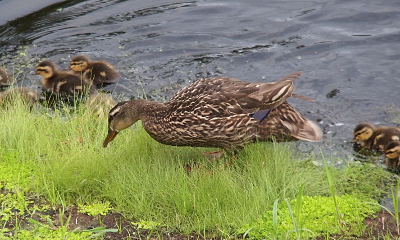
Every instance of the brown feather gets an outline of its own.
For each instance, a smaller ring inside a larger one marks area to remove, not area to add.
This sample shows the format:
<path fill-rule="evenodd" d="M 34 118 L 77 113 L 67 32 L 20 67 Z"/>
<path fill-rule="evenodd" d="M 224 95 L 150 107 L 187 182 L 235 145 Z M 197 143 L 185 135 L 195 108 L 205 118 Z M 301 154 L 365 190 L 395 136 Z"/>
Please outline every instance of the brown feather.
<path fill-rule="evenodd" d="M 70 60 L 70 66 L 72 70 L 75 74 L 81 75 L 90 80 L 94 85 L 98 86 L 103 84 L 107 84 L 115 82 L 120 76 L 120 75 L 115 69 L 112 65 L 107 62 L 103 61 L 92 61 L 87 57 L 83 55 L 79 55 Z"/>
<path fill-rule="evenodd" d="M 50 61 L 46 61 L 39 63 L 36 69 L 36 73 L 39 75 L 42 75 L 42 89 L 47 92 L 62 96 L 63 97 L 70 96 L 72 97 L 80 94 L 85 93 L 86 90 L 91 93 L 97 92 L 93 85 L 89 83 L 86 79 L 68 72 L 63 71 L 59 71 L 56 65 Z"/>
<path fill-rule="evenodd" d="M 298 72 L 289 75 L 275 82 L 265 83 L 250 83 L 235 79 L 222 77 L 201 79 L 180 90 L 166 103 L 161 103 L 144 100 L 134 100 L 117 104 L 109 113 L 109 134 L 104 143 L 106 147 L 114 132 L 118 132 L 128 127 L 138 120 L 142 121 L 143 126 L 150 136 L 161 143 L 178 146 L 215 147 L 227 149 L 238 149 L 249 143 L 257 141 L 269 141 L 273 140 L 281 141 L 302 139 L 309 141 L 322 141 L 322 131 L 316 124 L 305 118 L 285 100 L 291 96 L 294 90 L 293 81 L 302 73 Z M 270 111 L 265 111 L 265 118 L 252 117 L 256 111 L 271 109 Z"/>

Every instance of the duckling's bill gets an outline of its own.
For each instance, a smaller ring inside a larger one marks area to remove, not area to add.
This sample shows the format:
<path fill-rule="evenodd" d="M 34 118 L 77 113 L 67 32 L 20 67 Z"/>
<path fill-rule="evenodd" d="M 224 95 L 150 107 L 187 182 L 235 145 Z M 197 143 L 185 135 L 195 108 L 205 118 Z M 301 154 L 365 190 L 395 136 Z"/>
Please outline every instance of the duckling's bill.
<path fill-rule="evenodd" d="M 103 143 L 103 147 L 107 147 L 108 143 L 110 143 L 112 140 L 113 142 L 113 140 L 119 132 L 111 129 L 109 129 L 108 132 L 108 134 Z"/>

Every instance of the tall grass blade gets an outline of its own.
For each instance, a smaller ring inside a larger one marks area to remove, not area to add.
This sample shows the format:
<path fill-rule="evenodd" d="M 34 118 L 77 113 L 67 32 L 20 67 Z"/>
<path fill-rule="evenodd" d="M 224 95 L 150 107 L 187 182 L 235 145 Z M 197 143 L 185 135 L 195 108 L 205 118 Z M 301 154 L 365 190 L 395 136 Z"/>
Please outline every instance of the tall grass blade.
<path fill-rule="evenodd" d="M 299 191 L 296 197 L 296 222 L 301 225 L 301 212 L 302 206 L 303 200 L 302 202 L 304 188 L 305 184 L 303 183 L 300 187 Z"/>
<path fill-rule="evenodd" d="M 394 193 L 392 190 L 392 198 L 394 206 L 394 217 L 396 222 L 396 226 L 397 234 L 400 234 L 400 230 L 399 225 L 400 225 L 399 216 L 399 209 L 398 211 L 399 203 L 399 197 L 400 183 L 400 178 L 397 182 Z"/>
<path fill-rule="evenodd" d="M 274 201 L 273 208 L 273 214 L 272 218 L 273 222 L 273 234 L 272 239 L 277 240 L 279 239 L 279 231 L 278 214 L 278 207 L 279 199 L 277 199 Z"/>
<path fill-rule="evenodd" d="M 330 170 L 326 160 L 322 153 L 325 169 L 328 180 L 330 192 L 331 192 L 335 207 L 337 216 L 338 224 L 340 228 L 342 227 L 341 223 L 342 223 L 340 215 L 339 207 L 337 202 L 333 177 Z"/>

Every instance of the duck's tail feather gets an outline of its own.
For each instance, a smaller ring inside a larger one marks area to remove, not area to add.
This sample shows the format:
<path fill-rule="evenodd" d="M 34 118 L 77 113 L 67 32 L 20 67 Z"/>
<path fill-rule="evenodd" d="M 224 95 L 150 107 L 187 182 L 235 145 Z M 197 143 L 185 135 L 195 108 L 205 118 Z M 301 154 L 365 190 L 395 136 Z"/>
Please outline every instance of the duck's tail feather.
<path fill-rule="evenodd" d="M 315 102 L 315 100 L 313 99 L 302 95 L 296 94 L 294 94 L 293 92 L 292 97 L 308 101 Z"/>
<path fill-rule="evenodd" d="M 302 140 L 314 142 L 321 142 L 323 137 L 323 134 L 321 129 L 317 124 L 310 120 L 306 119 L 305 120 L 303 126 L 298 130 L 297 134 L 291 135 L 294 137 L 300 140 Z"/>

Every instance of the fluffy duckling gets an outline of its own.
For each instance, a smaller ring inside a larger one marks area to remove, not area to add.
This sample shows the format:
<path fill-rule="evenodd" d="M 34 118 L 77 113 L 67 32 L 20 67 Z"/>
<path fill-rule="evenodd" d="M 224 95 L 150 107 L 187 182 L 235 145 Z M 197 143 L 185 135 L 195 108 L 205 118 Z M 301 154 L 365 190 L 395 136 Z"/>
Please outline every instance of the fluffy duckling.
<path fill-rule="evenodd" d="M 74 73 L 81 75 L 92 81 L 95 86 L 100 86 L 104 84 L 108 84 L 113 83 L 116 79 L 120 77 L 120 74 L 115 70 L 113 66 L 108 63 L 104 61 L 92 61 L 87 57 L 83 55 L 80 55 L 73 58 L 70 62 L 70 67 Z"/>
<path fill-rule="evenodd" d="M 90 96 L 85 103 L 85 106 L 89 114 L 98 117 L 99 119 L 103 119 L 104 117 L 108 116 L 108 112 L 117 104 L 115 100 L 113 99 L 111 95 L 104 93 L 98 93 Z"/>
<path fill-rule="evenodd" d="M 12 85 L 13 81 L 13 79 L 7 72 L 4 68 L 0 66 L 0 87 Z"/>
<path fill-rule="evenodd" d="M 96 92 L 95 87 L 91 84 L 84 78 L 81 77 L 74 74 L 63 71 L 59 71 L 56 65 L 50 61 L 45 61 L 41 62 L 36 69 L 36 74 L 43 76 L 42 83 L 42 89 L 47 92 L 50 92 L 63 97 L 69 97 L 78 96 L 87 93 L 87 92 L 92 93 Z"/>
<path fill-rule="evenodd" d="M 162 103 L 145 100 L 135 100 L 118 103 L 109 113 L 109 130 L 102 146 L 106 147 L 120 131 L 127 128 L 140 119 L 144 128 L 152 138 L 161 143 L 168 145 L 202 147 L 217 147 L 233 152 L 242 148 L 247 144 L 259 141 L 273 141 L 303 140 L 315 142 L 322 140 L 322 132 L 319 126 L 303 116 L 285 100 L 292 96 L 294 90 L 293 81 L 300 76 L 302 72 L 295 72 L 275 82 L 261 83 L 252 83 L 230 78 L 222 77 L 201 79 L 179 90 L 168 102 Z"/>
<path fill-rule="evenodd" d="M 393 127 L 381 127 L 377 128 L 372 124 L 365 122 L 360 122 L 354 129 L 354 142 L 359 142 L 362 147 L 368 150 L 373 150 L 383 152 L 386 146 L 389 142 L 396 141 L 400 141 L 400 129 Z"/>
<path fill-rule="evenodd" d="M 387 144 L 387 146 L 385 148 L 385 154 L 386 158 L 385 163 L 388 168 L 392 170 L 400 170 L 400 142 L 398 141 L 394 141 Z"/>
<path fill-rule="evenodd" d="M 16 101 L 18 98 L 22 100 L 23 103 L 31 107 L 33 106 L 35 102 L 39 99 L 39 95 L 36 91 L 23 87 L 14 87 L 16 88 L 12 88 L 0 93 L 0 106 L 8 106 Z"/>

